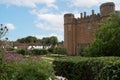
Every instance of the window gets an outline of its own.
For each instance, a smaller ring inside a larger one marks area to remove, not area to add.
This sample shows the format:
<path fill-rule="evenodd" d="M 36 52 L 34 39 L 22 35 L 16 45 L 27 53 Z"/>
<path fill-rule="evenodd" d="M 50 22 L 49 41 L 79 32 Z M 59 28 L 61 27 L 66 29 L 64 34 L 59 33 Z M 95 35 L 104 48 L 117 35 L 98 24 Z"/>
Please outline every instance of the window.
<path fill-rule="evenodd" d="M 87 26 L 88 29 L 91 29 L 91 23 L 89 22 Z"/>

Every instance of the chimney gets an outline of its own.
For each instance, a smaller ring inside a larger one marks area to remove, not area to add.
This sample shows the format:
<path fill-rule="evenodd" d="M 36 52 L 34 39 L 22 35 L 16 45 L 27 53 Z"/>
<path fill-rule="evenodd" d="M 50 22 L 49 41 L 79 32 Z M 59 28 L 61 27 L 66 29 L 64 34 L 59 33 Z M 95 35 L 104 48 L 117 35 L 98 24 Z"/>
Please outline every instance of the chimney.
<path fill-rule="evenodd" d="M 86 18 L 86 12 L 84 12 L 84 18 Z"/>
<path fill-rule="evenodd" d="M 83 14 L 81 12 L 80 15 L 81 13 L 81 18 L 83 18 Z"/>
<path fill-rule="evenodd" d="M 92 15 L 94 15 L 94 10 L 92 10 Z"/>

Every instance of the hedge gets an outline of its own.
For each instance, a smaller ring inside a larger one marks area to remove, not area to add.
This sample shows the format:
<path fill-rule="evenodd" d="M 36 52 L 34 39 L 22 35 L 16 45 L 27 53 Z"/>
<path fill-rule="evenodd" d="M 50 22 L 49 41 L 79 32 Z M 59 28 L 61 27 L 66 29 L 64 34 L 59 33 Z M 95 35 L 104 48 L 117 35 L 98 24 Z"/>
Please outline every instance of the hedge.
<path fill-rule="evenodd" d="M 67 53 L 65 48 L 63 47 L 56 47 L 55 49 L 54 47 L 53 53 L 55 54 L 59 54 L 63 55 Z"/>
<path fill-rule="evenodd" d="M 44 55 L 48 53 L 47 50 L 43 49 L 33 49 L 32 52 L 32 54 L 37 55 Z"/>
<path fill-rule="evenodd" d="M 56 60 L 53 62 L 55 73 L 56 75 L 65 77 L 69 80 L 120 80 L 120 58 L 118 57 L 99 57 L 89 58 L 73 57 L 64 57 L 66 58 L 62 58 L 58 60 Z"/>
<path fill-rule="evenodd" d="M 29 55 L 29 51 L 25 48 L 19 48 L 21 49 L 17 49 L 17 53 L 24 55 Z"/>

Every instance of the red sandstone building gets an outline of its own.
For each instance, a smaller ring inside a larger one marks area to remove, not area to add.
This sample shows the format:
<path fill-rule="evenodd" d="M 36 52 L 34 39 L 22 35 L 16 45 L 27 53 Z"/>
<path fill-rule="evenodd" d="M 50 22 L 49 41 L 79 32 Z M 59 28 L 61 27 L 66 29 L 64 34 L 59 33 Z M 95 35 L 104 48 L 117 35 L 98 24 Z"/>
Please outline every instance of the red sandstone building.
<path fill-rule="evenodd" d="M 94 10 L 92 10 L 92 14 L 88 16 L 87 16 L 85 11 L 83 15 L 81 12 L 80 17 L 81 18 L 75 18 L 73 14 L 69 13 L 70 14 L 65 14 L 64 17 L 64 45 L 67 50 L 68 55 L 78 55 L 78 48 L 82 47 L 80 46 L 85 46 L 91 44 L 89 43 L 93 42 L 94 38 L 94 31 L 99 28 L 98 23 L 100 23 L 101 20 L 106 19 L 109 15 L 110 13 L 114 13 L 118 11 L 115 11 L 115 4 L 112 2 L 107 2 L 109 3 L 105 3 L 100 6 L 100 13 L 96 14 L 95 15 Z"/>

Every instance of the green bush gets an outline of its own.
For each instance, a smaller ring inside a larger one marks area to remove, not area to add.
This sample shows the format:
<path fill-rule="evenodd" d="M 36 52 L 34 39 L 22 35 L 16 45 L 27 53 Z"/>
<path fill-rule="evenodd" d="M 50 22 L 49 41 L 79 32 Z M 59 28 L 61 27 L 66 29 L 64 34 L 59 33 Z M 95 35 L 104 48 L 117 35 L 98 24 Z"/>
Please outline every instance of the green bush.
<path fill-rule="evenodd" d="M 120 58 L 118 57 L 107 57 L 91 58 L 86 58 L 74 57 L 71 57 L 67 58 L 61 58 L 60 60 L 56 60 L 53 62 L 55 73 L 56 75 L 66 77 L 68 80 L 120 80 L 119 74 L 120 72 Z M 111 78 L 111 74 L 114 78 L 112 79 Z M 112 72 L 110 75 L 111 70 Z"/>
<path fill-rule="evenodd" d="M 98 28 L 96 32 L 95 30 L 95 40 L 90 44 L 91 45 L 87 47 L 84 51 L 84 55 L 90 56 L 94 57 L 92 56 L 98 56 L 96 57 L 101 56 L 120 56 L 120 32 L 119 34 L 120 30 L 120 14 L 112 14 L 110 17 L 105 20 L 102 21 L 99 25 L 99 30 Z"/>
<path fill-rule="evenodd" d="M 54 48 L 54 49 L 53 53 L 56 54 L 62 54 L 63 55 L 67 53 L 65 48 L 61 47 L 58 47 Z"/>
<path fill-rule="evenodd" d="M 6 51 L 11 51 L 16 50 L 12 47 L 10 47 L 6 49 L 8 50 Z"/>
<path fill-rule="evenodd" d="M 29 51 L 25 48 L 20 48 L 22 49 L 18 49 L 17 52 L 18 53 L 24 55 L 28 55 L 29 53 Z"/>
<path fill-rule="evenodd" d="M 114 64 L 116 65 L 107 66 L 103 68 L 100 72 L 98 77 L 96 77 L 100 80 L 120 80 L 120 64 Z"/>
<path fill-rule="evenodd" d="M 49 47 L 48 52 L 53 53 L 54 49 L 55 48 L 50 48 Z"/>
<path fill-rule="evenodd" d="M 3 62 L 3 60 L 2 56 L 3 56 L 0 50 L 0 76 L 3 71 L 2 70 L 3 63 L 2 65 Z"/>
<path fill-rule="evenodd" d="M 36 49 L 32 50 L 32 53 L 35 55 L 43 55 L 47 54 L 47 50 L 43 49 Z"/>
<path fill-rule="evenodd" d="M 50 78 L 54 79 L 54 76 L 52 72 L 52 66 L 48 63 L 44 61 L 38 62 L 29 61 L 24 61 L 26 62 L 11 63 L 7 63 L 5 68 L 4 66 L 4 71 L 0 76 L 0 80 L 48 80 L 46 79 Z"/>
<path fill-rule="evenodd" d="M 0 51 L 0 63 L 2 61 L 2 57 L 3 57 L 1 48 Z"/>

